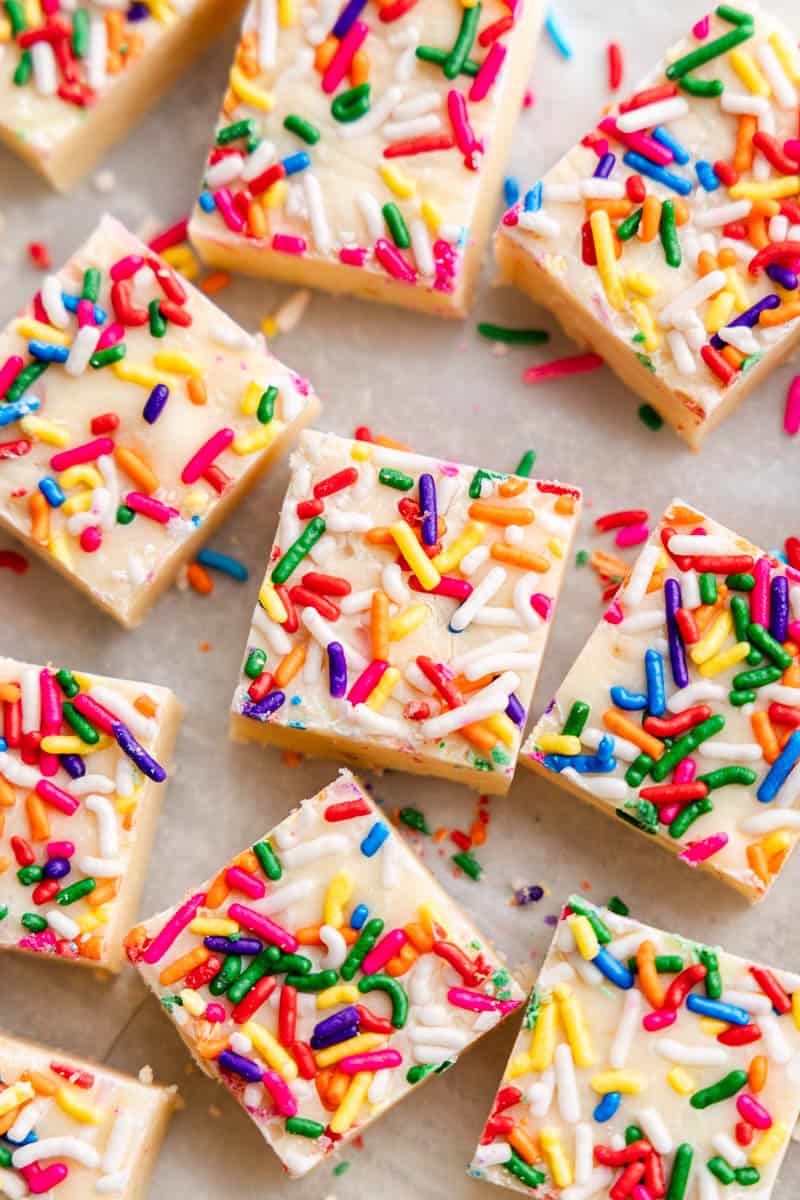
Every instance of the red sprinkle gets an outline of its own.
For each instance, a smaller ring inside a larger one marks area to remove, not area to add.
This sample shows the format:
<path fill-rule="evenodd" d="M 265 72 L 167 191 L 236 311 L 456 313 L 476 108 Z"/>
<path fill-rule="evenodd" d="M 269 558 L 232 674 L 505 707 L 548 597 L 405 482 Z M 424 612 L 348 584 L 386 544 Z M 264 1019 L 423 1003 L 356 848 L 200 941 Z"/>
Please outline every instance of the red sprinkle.
<path fill-rule="evenodd" d="M 325 820 L 329 822 L 339 822 L 370 815 L 371 809 L 367 802 L 362 798 L 334 803 L 325 808 Z"/>
<path fill-rule="evenodd" d="M 323 499 L 353 485 L 358 479 L 358 469 L 350 467 L 339 471 L 316 484 L 313 489 L 313 495 L 315 499 Z"/>
<path fill-rule="evenodd" d="M 613 42 L 608 45 L 608 71 L 609 87 L 611 91 L 617 91 L 621 86 L 623 74 L 623 62 L 622 49 L 619 43 Z"/>
<path fill-rule="evenodd" d="M 52 266 L 52 256 L 50 251 L 45 243 L 38 241 L 29 242 L 27 249 L 29 257 L 33 265 L 39 269 L 46 270 Z"/>
<path fill-rule="evenodd" d="M 624 526 L 641 524 L 647 521 L 648 515 L 647 510 L 620 510 L 611 512 L 599 517 L 595 521 L 595 526 L 599 531 L 604 532 Z"/>
<path fill-rule="evenodd" d="M 7 568 L 20 575 L 24 574 L 29 568 L 29 562 L 23 555 L 15 551 L 9 550 L 0 550 L 0 568 Z"/>

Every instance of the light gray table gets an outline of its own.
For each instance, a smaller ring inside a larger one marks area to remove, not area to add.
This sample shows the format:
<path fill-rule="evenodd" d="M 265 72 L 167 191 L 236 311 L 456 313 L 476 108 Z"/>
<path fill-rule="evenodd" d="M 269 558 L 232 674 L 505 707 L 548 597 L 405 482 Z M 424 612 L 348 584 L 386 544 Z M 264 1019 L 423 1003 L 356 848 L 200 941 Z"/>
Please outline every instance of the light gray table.
<path fill-rule="evenodd" d="M 798 447 L 782 433 L 782 405 L 792 368 L 788 364 L 694 456 L 667 428 L 652 434 L 637 419 L 638 401 L 608 372 L 530 389 L 520 382 L 524 366 L 571 349 L 559 333 L 547 348 L 498 356 L 475 333 L 475 319 L 461 326 L 318 294 L 298 329 L 274 342 L 277 354 L 310 377 L 326 402 L 321 425 L 345 434 L 364 422 L 427 451 L 498 469 L 512 469 L 525 448 L 536 447 L 540 473 L 583 485 L 588 503 L 579 547 L 598 544 L 589 532 L 593 512 L 640 505 L 657 514 L 676 492 L 769 549 L 800 529 L 795 513 Z M 244 587 L 220 580 L 210 600 L 173 589 L 136 633 L 126 633 L 86 606 L 66 584 L 38 563 L 22 578 L 0 571 L 0 651 L 169 684 L 188 708 L 141 913 L 164 907 L 331 778 L 336 765 L 316 761 L 288 770 L 277 753 L 228 744 L 227 709 L 286 478 L 285 465 L 261 485 L 213 543 L 246 561 L 253 574 Z M 131 970 L 110 985 L 69 967 L 5 955 L 0 966 L 0 1026 L 133 1071 L 150 1062 L 159 1080 L 178 1083 L 186 1106 L 174 1119 L 151 1194 L 176 1200 L 241 1200 L 270 1195 L 301 1200 L 415 1194 L 420 1200 L 501 1195 L 464 1175 L 515 1033 L 510 1025 L 487 1038 L 465 1061 L 387 1116 L 368 1134 L 364 1148 L 346 1150 L 347 1173 L 334 1178 L 334 1159 L 302 1183 L 289 1184 L 254 1129 L 225 1093 L 192 1069 L 178 1039 Z M 448 861 L 428 842 L 426 861 L 517 966 L 536 967 L 550 937 L 545 918 L 584 880 L 594 901 L 619 893 L 645 920 L 795 969 L 800 968 L 800 937 L 795 916 L 800 864 L 795 860 L 765 906 L 754 911 L 715 881 L 692 874 L 653 846 L 521 769 L 508 799 L 494 800 L 482 883 L 452 877 Z M 38 284 L 23 250 L 31 238 L 47 240 L 57 261 L 68 255 L 107 207 L 136 230 L 148 218 L 165 225 L 187 211 L 196 185 L 235 41 L 232 29 L 105 165 L 116 178 L 111 194 L 100 194 L 90 180 L 66 199 L 54 195 L 4 151 L 0 156 L 0 206 L 7 222 L 0 248 L 0 320 L 8 319 Z M 533 79 L 538 102 L 519 121 L 511 169 L 530 182 L 591 125 L 607 98 L 605 46 L 612 37 L 624 44 L 628 84 L 701 14 L 690 0 L 658 5 L 649 0 L 559 0 L 562 22 L 575 46 L 574 60 L 565 64 L 545 38 Z M 534 704 L 537 716 L 601 613 L 598 587 L 590 568 L 570 570 Z M 393 775 L 375 780 L 376 794 L 389 805 L 415 803 L 435 825 L 468 826 L 475 797 L 456 786 Z M 253 329 L 289 292 L 278 286 L 239 280 L 219 297 L 224 306 Z M 474 318 L 553 326 L 519 294 L 489 289 L 490 266 Z M 800 1152 L 792 1148 L 775 1198 L 789 1200 L 800 1189 Z M 541 882 L 548 894 L 538 905 L 511 908 L 512 884 Z M 791 0 L 773 0 L 773 8 L 788 20 L 796 9 Z"/>

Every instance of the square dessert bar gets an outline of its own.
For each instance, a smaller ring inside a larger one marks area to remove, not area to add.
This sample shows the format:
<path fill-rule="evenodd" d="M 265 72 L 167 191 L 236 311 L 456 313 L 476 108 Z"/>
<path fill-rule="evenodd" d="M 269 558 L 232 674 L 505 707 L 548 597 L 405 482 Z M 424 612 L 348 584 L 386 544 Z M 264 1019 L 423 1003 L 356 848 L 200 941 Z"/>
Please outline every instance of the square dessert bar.
<path fill-rule="evenodd" d="M 107 217 L 60 273 L 47 276 L 32 303 L 0 335 L 0 436 L 0 515 L 0 527 L 17 536 L 123 625 L 133 627 L 196 551 L 317 411 L 318 402 L 307 383 L 270 356 L 262 337 L 251 337 L 112 218 Z"/>
<path fill-rule="evenodd" d="M 753 3 L 744 11 L 725 4 L 697 24 L 689 37 L 672 48 L 635 94 L 609 111 L 597 128 L 564 156 L 505 216 L 495 241 L 501 274 L 553 312 L 568 334 L 600 354 L 619 376 L 695 446 L 798 345 L 800 241 L 800 144 L 797 125 L 800 73 L 797 38 Z"/>
<path fill-rule="evenodd" d="M 128 955 L 171 1018 L 200 1068 L 231 1091 L 292 1177 L 301 1177 L 428 1077 L 443 1072 L 466 1049 L 520 1004 L 521 992 L 492 949 L 399 837 L 353 778 L 344 771 L 338 779 L 298 809 L 178 905 L 133 929 L 126 940 Z"/>
<path fill-rule="evenodd" d="M 522 1027 L 471 1167 L 472 1174 L 545 1200 L 689 1199 L 714 1200 L 752 1195 L 769 1200 L 800 1108 L 800 976 L 761 965 L 594 907 L 579 897 L 571 897 L 527 1005 Z"/>
<path fill-rule="evenodd" d="M 117 972 L 124 961 L 122 937 L 135 918 L 182 711 L 173 694 L 166 688 L 0 658 L 0 948 L 39 953 Z"/>
<path fill-rule="evenodd" d="M 543 0 L 490 0 L 462 5 L 451 0 L 321 0 L 303 9 L 286 0 L 254 0 L 247 13 L 205 172 L 202 192 L 190 226 L 192 240 L 208 263 L 257 276 L 286 280 L 453 317 L 466 315 L 486 242 L 513 126 L 520 108 L 543 14 Z"/>
<path fill-rule="evenodd" d="M 672 503 L 525 745 L 521 761 L 651 837 L 690 866 L 703 866 L 754 901 L 766 894 L 794 847 L 799 831 L 800 755 L 800 574 L 702 513 L 676 500 Z"/>
<path fill-rule="evenodd" d="M 0 1192 L 11 1200 L 21 1200 L 29 1195 L 58 1196 L 59 1200 L 87 1200 L 93 1196 L 112 1196 L 119 1200 L 144 1200 L 150 1178 L 174 1105 L 173 1089 L 143 1084 L 115 1070 L 0 1033 Z"/>
<path fill-rule="evenodd" d="M 292 474 L 268 568 L 253 617 L 240 683 L 234 696 L 230 731 L 235 740 L 254 740 L 376 768 L 390 768 L 456 779 L 483 792 L 504 793 L 509 787 L 579 513 L 580 491 L 560 485 L 510 476 L 326 434 L 306 432 L 292 458 Z"/>
<path fill-rule="evenodd" d="M 0 83 L 0 139 L 59 190 L 70 188 L 153 105 L 195 56 L 199 54 L 240 6 L 237 0 L 157 0 L 128 4 L 113 0 L 54 3 L 43 0 L 5 0 L 0 17 L 0 49 L 3 53 Z"/>

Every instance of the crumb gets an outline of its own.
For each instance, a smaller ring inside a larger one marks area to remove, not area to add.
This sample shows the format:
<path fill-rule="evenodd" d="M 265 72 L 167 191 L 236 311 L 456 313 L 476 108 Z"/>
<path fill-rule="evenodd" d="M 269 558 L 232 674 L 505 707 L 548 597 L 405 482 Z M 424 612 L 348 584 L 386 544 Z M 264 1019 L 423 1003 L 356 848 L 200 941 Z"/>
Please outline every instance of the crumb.
<path fill-rule="evenodd" d="M 201 641 L 198 646 L 199 651 L 202 653 L 208 653 L 211 651 L 212 647 L 211 643 L 206 641 Z"/>
<path fill-rule="evenodd" d="M 208 1112 L 209 1116 L 216 1120 L 221 1118 L 223 1114 L 221 1109 L 215 1104 L 211 1104 L 208 1108 Z"/>
<path fill-rule="evenodd" d="M 144 1065 L 138 1073 L 139 1082 L 146 1086 L 152 1086 L 154 1079 L 154 1074 L 152 1068 L 148 1065 Z"/>
<path fill-rule="evenodd" d="M 113 171 L 107 169 L 97 172 L 93 179 L 93 184 L 96 191 L 102 194 L 107 194 L 113 191 L 116 185 L 116 179 Z"/>

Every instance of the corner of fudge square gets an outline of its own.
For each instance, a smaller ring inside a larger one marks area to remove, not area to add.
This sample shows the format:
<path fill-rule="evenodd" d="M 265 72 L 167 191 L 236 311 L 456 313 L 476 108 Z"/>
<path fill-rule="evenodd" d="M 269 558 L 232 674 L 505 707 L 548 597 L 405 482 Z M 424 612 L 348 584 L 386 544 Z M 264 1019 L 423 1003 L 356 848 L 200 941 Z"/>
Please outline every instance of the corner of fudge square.
<path fill-rule="evenodd" d="M 797 129 L 800 65 L 797 36 L 755 3 L 741 7 L 720 5 L 665 55 L 633 94 L 610 108 L 598 124 L 507 211 L 494 239 L 501 276 L 553 312 L 569 336 L 598 353 L 631 389 L 656 409 L 694 449 L 797 347 L 800 312 L 800 142 Z"/>
<path fill-rule="evenodd" d="M 800 831 L 800 572 L 683 501 L 675 500 L 667 509 L 609 607 L 529 737 L 522 754 L 522 763 L 644 834 L 693 868 L 704 868 L 754 901 L 763 898 L 786 866 Z"/>
<path fill-rule="evenodd" d="M 129 931 L 126 951 L 199 1066 L 232 1093 L 291 1177 L 300 1178 L 362 1133 L 376 1119 L 419 1086 L 458 1064 L 459 1056 L 520 1005 L 523 994 L 496 951 L 431 876 L 350 773 L 346 771 L 176 905 Z"/>
<path fill-rule="evenodd" d="M 528 710 L 552 624 L 581 504 L 579 488 L 473 467 L 325 433 L 307 431 L 292 458 L 290 482 L 248 638 L 231 716 L 231 736 L 380 769 L 390 768 L 454 779 L 482 792 L 504 793 L 511 783 Z"/>
<path fill-rule="evenodd" d="M 252 337 L 112 217 L 105 216 L 88 240 L 57 273 L 47 275 L 35 297 L 0 334 L 0 463 L 0 525 L 122 625 L 135 626 L 187 562 L 318 411 L 319 403 L 308 383 L 270 355 L 262 336 Z"/>

